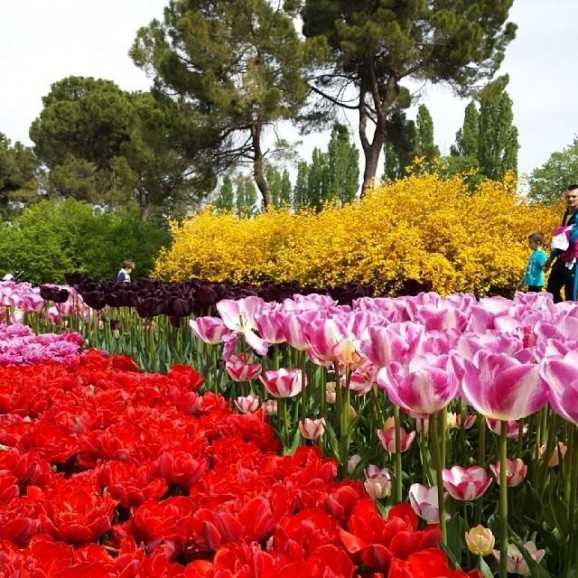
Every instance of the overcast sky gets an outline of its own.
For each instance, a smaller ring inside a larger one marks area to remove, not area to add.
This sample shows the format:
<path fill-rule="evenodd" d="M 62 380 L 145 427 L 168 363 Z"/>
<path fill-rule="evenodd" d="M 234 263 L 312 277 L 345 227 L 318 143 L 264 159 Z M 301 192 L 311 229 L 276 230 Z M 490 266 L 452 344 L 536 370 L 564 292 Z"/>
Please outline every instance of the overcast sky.
<path fill-rule="evenodd" d="M 150 84 L 144 73 L 133 64 L 127 54 L 138 28 L 146 25 L 154 18 L 161 18 L 165 0 L 0 0 L 0 130 L 13 142 L 18 140 L 30 146 L 28 131 L 31 123 L 42 110 L 41 98 L 49 93 L 51 84 L 70 75 L 95 77 L 112 80 L 125 90 L 146 90 Z M 515 0 L 509 19 L 518 24 L 517 38 L 509 45 L 501 72 L 511 75 L 508 90 L 514 104 L 514 123 L 518 128 L 521 147 L 519 154 L 519 171 L 527 174 L 548 160 L 551 154 L 571 144 L 578 132 L 578 0 Z M 443 154 L 447 154 L 462 123 L 465 104 L 443 89 L 425 88 L 422 103 L 427 105 L 433 117 L 436 141 Z M 301 154 L 308 160 L 312 146 L 326 147 L 326 142 L 319 138 L 307 140 Z"/>

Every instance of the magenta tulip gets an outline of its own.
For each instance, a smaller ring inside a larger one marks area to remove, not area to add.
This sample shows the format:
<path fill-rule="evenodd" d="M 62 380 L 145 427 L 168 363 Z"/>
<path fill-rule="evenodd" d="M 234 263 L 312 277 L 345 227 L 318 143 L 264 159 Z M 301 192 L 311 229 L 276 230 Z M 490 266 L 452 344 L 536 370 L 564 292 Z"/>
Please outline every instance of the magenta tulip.
<path fill-rule="evenodd" d="M 539 375 L 538 366 L 534 364 L 524 364 L 505 354 L 488 353 L 480 350 L 474 357 L 473 361 L 464 360 L 464 374 L 462 382 L 461 394 L 465 402 L 469 404 L 484 416 L 504 421 L 517 420 L 534 413 L 546 405 L 548 398 L 548 390 L 546 385 Z"/>
<path fill-rule="evenodd" d="M 411 363 L 406 371 L 393 362 L 389 367 L 380 370 L 377 377 L 377 384 L 385 390 L 391 402 L 407 411 L 424 416 L 436 414 L 449 404 L 457 396 L 459 384 L 446 354 L 435 357 L 427 356 L 416 357 Z"/>
<path fill-rule="evenodd" d="M 479 498 L 488 489 L 492 482 L 485 469 L 476 465 L 466 468 L 459 466 L 455 466 L 449 469 L 442 469 L 442 475 L 445 489 L 454 499 L 462 501 L 470 501 Z"/>
<path fill-rule="evenodd" d="M 543 360 L 541 365 L 540 372 L 549 387 L 550 397 L 550 403 L 555 412 L 566 420 L 578 425 L 578 350 L 572 350 L 563 357 L 556 357 Z"/>

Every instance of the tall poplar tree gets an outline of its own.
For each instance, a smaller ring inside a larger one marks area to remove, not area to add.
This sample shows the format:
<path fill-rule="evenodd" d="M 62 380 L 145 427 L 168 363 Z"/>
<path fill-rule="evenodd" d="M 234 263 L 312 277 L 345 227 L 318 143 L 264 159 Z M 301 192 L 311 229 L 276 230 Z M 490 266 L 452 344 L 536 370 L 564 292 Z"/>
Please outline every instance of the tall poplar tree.
<path fill-rule="evenodd" d="M 489 84 L 480 95 L 480 103 L 478 156 L 480 172 L 488 178 L 495 180 L 501 180 L 508 171 L 517 174 L 517 159 L 519 147 L 517 127 L 513 123 L 513 117 L 512 100 L 504 89 L 505 84 L 501 82 Z"/>
<path fill-rule="evenodd" d="M 514 38 L 516 25 L 506 22 L 513 0 L 408 0 L 401 2 L 389 0 L 303 0 L 302 16 L 304 33 L 316 50 L 317 68 L 310 81 L 311 88 L 329 104 L 331 109 L 340 108 L 357 112 L 359 137 L 365 159 L 361 194 L 375 178 L 380 154 L 386 141 L 388 115 L 397 106 L 405 107 L 412 97 L 402 83 L 409 78 L 450 84 L 461 96 L 469 93 L 480 79 L 491 78 L 502 63 L 506 46 Z"/>

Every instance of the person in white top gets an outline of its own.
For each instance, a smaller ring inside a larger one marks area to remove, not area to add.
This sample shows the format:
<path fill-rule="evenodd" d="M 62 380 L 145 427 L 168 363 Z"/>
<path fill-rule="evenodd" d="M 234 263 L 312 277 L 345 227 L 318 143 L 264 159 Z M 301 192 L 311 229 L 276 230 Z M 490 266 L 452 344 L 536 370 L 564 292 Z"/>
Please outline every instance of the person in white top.
<path fill-rule="evenodd" d="M 127 283 L 131 283 L 131 277 L 130 275 L 134 269 L 135 265 L 133 261 L 129 260 L 125 260 L 122 264 L 117 276 L 116 280 L 120 282 Z"/>

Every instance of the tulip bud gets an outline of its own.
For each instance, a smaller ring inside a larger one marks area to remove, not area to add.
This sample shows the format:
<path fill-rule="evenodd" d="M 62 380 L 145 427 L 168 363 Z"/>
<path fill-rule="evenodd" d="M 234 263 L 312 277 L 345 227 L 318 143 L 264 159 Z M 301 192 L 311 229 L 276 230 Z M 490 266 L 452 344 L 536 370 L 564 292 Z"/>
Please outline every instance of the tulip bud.
<path fill-rule="evenodd" d="M 348 474 L 353 474 L 358 464 L 361 462 L 362 458 L 359 454 L 354 454 L 349 458 L 347 466 Z"/>
<path fill-rule="evenodd" d="M 364 483 L 365 489 L 370 496 L 375 499 L 380 499 L 390 496 L 392 487 L 391 479 L 385 476 L 379 477 L 366 479 Z"/>
<path fill-rule="evenodd" d="M 555 467 L 559 465 L 559 460 L 560 456 L 564 458 L 567 450 L 567 446 L 562 442 L 558 442 L 558 449 L 553 449 L 548 461 L 548 467 Z M 539 454 L 540 458 L 544 459 L 547 447 L 544 443 L 539 449 Z"/>
<path fill-rule="evenodd" d="M 472 554 L 484 556 L 491 554 L 495 543 L 495 538 L 491 530 L 481 525 L 478 525 L 465 533 L 465 538 L 468 549 Z"/>
<path fill-rule="evenodd" d="M 315 419 L 306 418 L 300 422 L 299 421 L 298 427 L 301 434 L 305 439 L 315 440 L 323 434 L 325 430 L 325 421 L 323 418 Z"/>
<path fill-rule="evenodd" d="M 238 397 L 234 402 L 238 410 L 242 413 L 250 413 L 254 412 L 258 409 L 260 401 L 258 397 L 253 395 L 249 395 L 244 397 Z"/>
<path fill-rule="evenodd" d="M 336 385 L 335 382 L 327 382 L 326 385 L 326 400 L 328 404 L 335 404 L 336 402 L 336 394 L 335 389 Z"/>
<path fill-rule="evenodd" d="M 276 400 L 267 400 L 262 404 L 262 408 L 264 409 L 266 415 L 270 416 L 275 415 L 277 415 L 278 408 Z"/>

